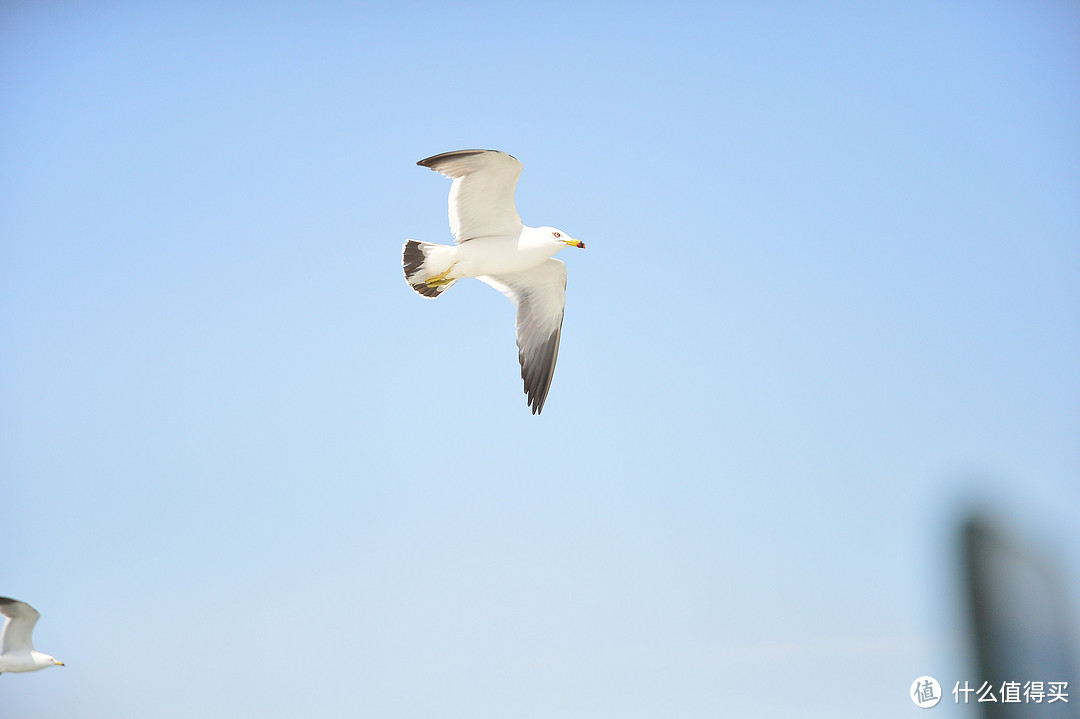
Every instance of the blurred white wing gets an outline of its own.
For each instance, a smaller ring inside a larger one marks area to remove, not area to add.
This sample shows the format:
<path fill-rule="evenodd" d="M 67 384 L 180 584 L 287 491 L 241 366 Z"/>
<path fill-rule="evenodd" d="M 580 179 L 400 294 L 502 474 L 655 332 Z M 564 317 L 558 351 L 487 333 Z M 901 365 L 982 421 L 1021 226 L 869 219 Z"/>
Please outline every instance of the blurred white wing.
<path fill-rule="evenodd" d="M 565 305 L 566 267 L 562 261 L 549 259 L 536 267 L 519 273 L 482 276 L 477 278 L 501 292 L 517 306 L 516 335 L 524 389 L 534 415 L 541 412 L 549 390 L 558 354 Z"/>
<path fill-rule="evenodd" d="M 514 200 L 516 184 L 522 170 L 522 164 L 509 154 L 494 150 L 461 150 L 441 154 L 419 161 L 418 165 L 427 167 L 453 179 L 449 197 L 449 219 L 451 231 L 459 244 L 478 237 L 499 236 L 516 236 L 521 230 L 522 222 L 517 212 Z"/>
<path fill-rule="evenodd" d="M 20 601 L 0 596 L 0 614 L 6 618 L 3 628 L 0 632 L 0 654 L 8 654 L 32 651 L 31 634 L 40 614 L 28 604 Z"/>

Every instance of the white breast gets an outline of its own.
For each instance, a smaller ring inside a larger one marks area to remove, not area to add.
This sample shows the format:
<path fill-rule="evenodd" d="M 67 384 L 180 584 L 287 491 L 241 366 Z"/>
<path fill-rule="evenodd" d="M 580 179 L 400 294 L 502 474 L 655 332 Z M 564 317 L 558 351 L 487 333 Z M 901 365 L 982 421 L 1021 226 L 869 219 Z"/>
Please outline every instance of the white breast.
<path fill-rule="evenodd" d="M 469 277 L 497 274 L 508 274 L 527 270 L 536 267 L 554 255 L 561 247 L 548 243 L 531 242 L 527 234 L 523 232 L 518 238 L 501 237 L 495 238 L 477 238 L 464 243 L 458 247 L 458 262 L 453 271 L 454 276 Z"/>

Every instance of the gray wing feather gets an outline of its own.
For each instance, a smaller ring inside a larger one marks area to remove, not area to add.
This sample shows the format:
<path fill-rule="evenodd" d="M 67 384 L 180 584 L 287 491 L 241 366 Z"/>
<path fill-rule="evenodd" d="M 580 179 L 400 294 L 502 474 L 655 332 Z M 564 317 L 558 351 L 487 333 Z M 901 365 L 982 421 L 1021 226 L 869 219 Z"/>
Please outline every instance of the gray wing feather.
<path fill-rule="evenodd" d="M 500 275 L 481 276 L 477 278 L 501 292 L 517 306 L 516 335 L 524 389 L 534 415 L 542 411 L 551 383 L 558 355 L 565 305 L 566 271 L 564 262 L 550 259 L 535 268 L 522 272 Z"/>
<path fill-rule="evenodd" d="M 509 154 L 494 150 L 461 150 L 437 155 L 421 160 L 417 164 L 431 169 L 453 179 L 448 201 L 450 229 L 459 244 L 480 237 L 517 235 L 521 230 L 522 222 L 517 212 L 514 199 L 516 184 L 522 170 L 521 162 Z"/>
<path fill-rule="evenodd" d="M 6 618 L 3 628 L 0 632 L 0 653 L 4 654 L 28 651 L 33 650 L 31 638 L 33 629 L 40 615 L 36 610 L 26 603 L 6 597 L 0 597 L 0 614 Z"/>

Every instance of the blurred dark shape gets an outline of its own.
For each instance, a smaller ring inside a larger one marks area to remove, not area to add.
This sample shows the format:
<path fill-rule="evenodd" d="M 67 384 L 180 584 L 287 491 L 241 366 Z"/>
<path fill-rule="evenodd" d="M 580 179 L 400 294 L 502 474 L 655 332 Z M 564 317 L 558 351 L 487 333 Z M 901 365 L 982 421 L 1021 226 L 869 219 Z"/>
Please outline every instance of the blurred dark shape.
<path fill-rule="evenodd" d="M 1043 719 L 1080 718 L 1080 686 L 1075 655 L 1076 641 L 1075 626 L 1063 569 L 1051 554 L 1019 540 L 986 516 L 974 515 L 965 522 L 962 529 L 963 557 L 967 576 L 968 606 L 972 622 L 979 674 L 970 684 L 977 690 L 984 680 L 991 684 L 997 701 L 977 703 L 978 695 L 972 692 L 968 701 L 983 709 L 983 715 L 989 719 L 1037 717 Z M 1026 698 L 1022 690 L 1025 682 L 1042 682 L 1045 696 L 1040 704 Z M 1003 703 L 1002 697 L 1003 682 L 1019 682 L 1022 688 L 1018 703 Z M 1068 703 L 1060 700 L 1051 703 L 1050 682 L 1067 682 Z M 947 698 L 954 687 L 942 687 Z"/>

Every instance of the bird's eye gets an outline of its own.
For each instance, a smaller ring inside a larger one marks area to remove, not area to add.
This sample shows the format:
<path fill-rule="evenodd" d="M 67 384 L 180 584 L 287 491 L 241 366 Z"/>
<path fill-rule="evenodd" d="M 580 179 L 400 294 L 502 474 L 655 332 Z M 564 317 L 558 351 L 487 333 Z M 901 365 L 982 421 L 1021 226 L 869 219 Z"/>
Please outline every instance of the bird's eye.
<path fill-rule="evenodd" d="M 561 233 L 557 232 L 554 232 L 552 233 L 553 237 L 557 238 L 561 237 Z"/>

